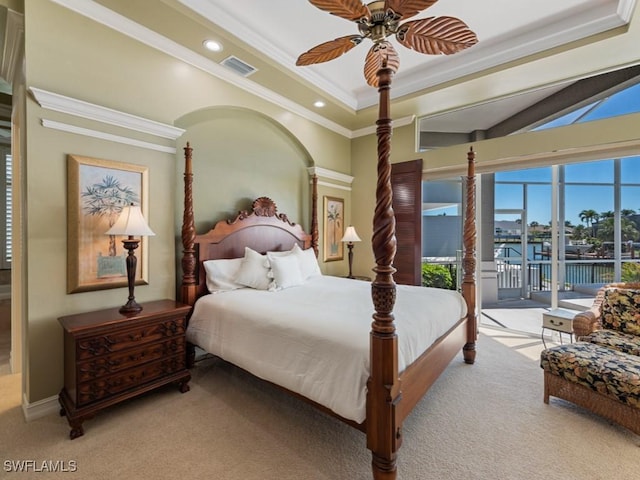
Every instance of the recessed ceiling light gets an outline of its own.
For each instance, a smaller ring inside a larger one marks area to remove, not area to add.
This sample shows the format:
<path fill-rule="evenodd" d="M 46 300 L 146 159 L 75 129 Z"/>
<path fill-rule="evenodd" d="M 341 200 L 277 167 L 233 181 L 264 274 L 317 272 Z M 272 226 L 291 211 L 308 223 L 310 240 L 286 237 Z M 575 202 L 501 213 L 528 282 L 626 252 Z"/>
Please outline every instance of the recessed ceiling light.
<path fill-rule="evenodd" d="M 212 40 L 204 40 L 203 44 L 205 48 L 211 51 L 217 52 L 222 51 L 223 47 L 222 46 L 219 42 Z"/>
<path fill-rule="evenodd" d="M 315 102 L 314 101 L 314 106 L 318 108 L 321 108 L 325 106 L 325 102 L 319 100 Z"/>

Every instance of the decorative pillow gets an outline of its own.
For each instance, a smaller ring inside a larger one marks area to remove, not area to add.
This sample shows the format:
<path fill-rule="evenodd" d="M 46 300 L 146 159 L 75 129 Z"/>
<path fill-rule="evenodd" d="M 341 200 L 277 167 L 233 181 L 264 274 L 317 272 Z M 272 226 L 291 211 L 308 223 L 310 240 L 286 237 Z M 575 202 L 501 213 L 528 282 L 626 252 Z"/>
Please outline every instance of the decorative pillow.
<path fill-rule="evenodd" d="M 299 247 L 298 244 L 294 244 L 293 252 L 299 257 L 300 268 L 303 280 L 306 280 L 312 277 L 322 275 L 314 250 L 310 248 L 304 250 Z"/>
<path fill-rule="evenodd" d="M 234 290 L 240 288 L 244 288 L 244 285 L 237 283 L 235 280 L 242 264 L 244 258 L 237 258 L 233 259 L 228 259 L 210 260 L 203 262 L 206 275 L 206 284 L 210 293 L 215 293 Z"/>
<path fill-rule="evenodd" d="M 269 275 L 269 262 L 266 256 L 259 253 L 245 246 L 245 255 L 235 280 L 239 284 L 260 290 L 268 290 L 271 282 Z"/>
<path fill-rule="evenodd" d="M 267 255 L 273 273 L 274 285 L 272 284 L 270 290 L 280 290 L 303 284 L 304 282 L 300 267 L 299 257 L 293 254 L 283 255 L 273 255 L 273 252 L 269 252 Z"/>
<path fill-rule="evenodd" d="M 604 328 L 614 330 L 633 335 L 640 335 L 640 290 L 611 288 L 605 291 L 604 298 L 601 309 L 602 313 L 602 324 Z"/>

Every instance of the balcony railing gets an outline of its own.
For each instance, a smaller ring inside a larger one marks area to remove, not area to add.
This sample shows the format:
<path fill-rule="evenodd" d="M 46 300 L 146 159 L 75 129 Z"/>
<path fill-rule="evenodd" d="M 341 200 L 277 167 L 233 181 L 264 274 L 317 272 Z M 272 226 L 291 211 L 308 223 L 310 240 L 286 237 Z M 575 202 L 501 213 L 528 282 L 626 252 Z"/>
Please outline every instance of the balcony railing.
<path fill-rule="evenodd" d="M 571 290 L 574 285 L 587 284 L 609 283 L 615 281 L 614 260 L 564 260 L 564 290 Z M 497 265 L 497 275 L 498 289 L 513 289 L 522 288 L 522 260 L 515 255 L 511 256 L 507 256 L 498 260 Z M 551 290 L 551 261 L 529 261 L 526 265 L 527 282 L 530 292 Z M 446 266 L 459 281 L 461 276 L 456 274 L 461 268 L 460 259 L 446 259 L 429 259 L 427 263 L 434 263 Z M 640 281 L 640 278 L 623 278 L 622 281 Z M 638 260 L 623 261 L 623 265 L 627 263 L 640 264 Z"/>

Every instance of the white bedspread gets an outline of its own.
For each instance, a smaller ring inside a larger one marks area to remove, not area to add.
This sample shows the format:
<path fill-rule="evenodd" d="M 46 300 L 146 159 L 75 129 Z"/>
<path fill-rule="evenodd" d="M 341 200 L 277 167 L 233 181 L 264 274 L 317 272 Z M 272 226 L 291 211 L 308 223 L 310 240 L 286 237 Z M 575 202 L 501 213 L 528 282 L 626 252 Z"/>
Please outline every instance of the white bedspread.
<path fill-rule="evenodd" d="M 369 335 L 374 310 L 372 302 L 370 282 L 327 276 L 318 276 L 308 280 L 304 285 L 274 292 L 245 289 L 207 295 L 197 301 L 187 331 L 187 340 L 259 377 L 289 389 L 325 406 L 341 416 L 359 423 L 364 421 L 366 413 L 366 384 L 369 374 Z M 466 314 L 466 305 L 462 296 L 457 292 L 439 289 L 398 285 L 394 313 L 399 345 L 399 366 L 400 372 Z"/>

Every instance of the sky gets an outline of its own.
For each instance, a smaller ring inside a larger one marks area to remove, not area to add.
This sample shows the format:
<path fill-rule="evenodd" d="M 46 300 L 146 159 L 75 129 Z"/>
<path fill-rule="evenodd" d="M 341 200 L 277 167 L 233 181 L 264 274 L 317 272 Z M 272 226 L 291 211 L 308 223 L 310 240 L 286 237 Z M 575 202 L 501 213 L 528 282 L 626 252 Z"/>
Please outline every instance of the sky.
<path fill-rule="evenodd" d="M 598 214 L 609 211 L 614 211 L 614 159 L 605 159 L 598 161 L 565 165 L 559 168 L 564 171 L 565 207 L 565 220 L 570 221 L 572 225 L 586 225 L 580 218 L 580 212 L 587 210 L 595 210 Z M 552 199 L 552 167 L 500 172 L 495 174 L 495 209 L 519 210 L 524 208 L 523 189 L 527 189 L 526 221 L 529 225 L 534 221 L 542 225 L 548 225 L 551 219 Z M 534 130 L 541 130 L 633 113 L 640 112 L 640 83 L 584 107 L 538 127 Z M 640 156 L 620 159 L 621 209 L 628 209 L 640 214 Z M 426 215 L 459 215 L 458 207 L 446 207 L 441 209 L 426 211 Z M 517 220 L 521 215 L 511 214 L 501 214 L 496 211 L 496 220 Z"/>
<path fill-rule="evenodd" d="M 614 211 L 614 160 L 603 160 L 564 166 L 565 174 L 565 218 L 574 225 L 585 224 L 580 219 L 580 212 L 591 209 L 598 213 Z M 496 173 L 495 202 L 495 209 L 520 209 L 524 208 L 523 193 L 523 183 L 526 183 L 527 197 L 526 211 L 528 225 L 534 220 L 540 224 L 548 224 L 551 219 L 552 200 L 551 179 L 551 167 L 509 172 Z M 640 157 L 621 158 L 621 209 L 630 209 L 640 214 Z M 500 220 L 515 219 L 517 215 L 501 215 Z M 516 184 L 499 182 L 519 182 Z"/>
<path fill-rule="evenodd" d="M 565 219 L 570 221 L 573 225 L 586 224 L 580 220 L 580 212 L 591 209 L 599 213 L 610 211 L 614 211 L 614 161 L 610 159 L 564 166 L 565 176 Z M 541 224 L 548 224 L 551 219 L 551 167 L 517 171 L 496 173 L 495 209 L 514 209 L 523 208 L 522 185 L 497 184 L 502 181 L 527 182 L 527 224 L 535 221 Z M 535 129 L 540 130 L 628 114 L 640 111 L 640 84 L 636 84 L 609 97 L 581 108 Z M 640 214 L 640 156 L 621 159 L 621 209 L 631 209 Z M 514 215 L 506 216 L 502 214 L 500 220 L 515 219 Z"/>

